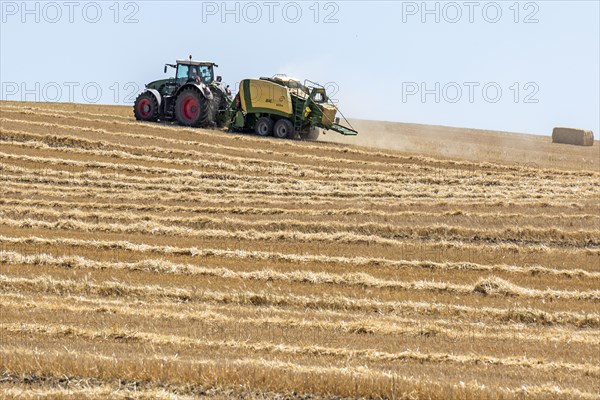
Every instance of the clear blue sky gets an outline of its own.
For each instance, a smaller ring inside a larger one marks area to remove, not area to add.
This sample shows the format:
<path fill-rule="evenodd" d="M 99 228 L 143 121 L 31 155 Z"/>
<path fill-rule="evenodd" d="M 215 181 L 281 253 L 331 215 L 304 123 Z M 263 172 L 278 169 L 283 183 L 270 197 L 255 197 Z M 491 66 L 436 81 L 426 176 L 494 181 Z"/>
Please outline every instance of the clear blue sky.
<path fill-rule="evenodd" d="M 145 1 L 86 1 L 26 2 L 1 0 L 0 61 L 1 98 L 129 104 L 146 82 L 163 77 L 163 64 L 192 54 L 194 58 L 215 61 L 221 66 L 216 70 L 232 88 L 243 78 L 283 73 L 327 84 L 345 115 L 356 118 L 434 124 L 544 134 L 559 125 L 592 129 L 598 139 L 600 128 L 600 9 L 598 1 L 398 2 L 335 1 L 331 2 L 259 1 L 255 2 Z"/>

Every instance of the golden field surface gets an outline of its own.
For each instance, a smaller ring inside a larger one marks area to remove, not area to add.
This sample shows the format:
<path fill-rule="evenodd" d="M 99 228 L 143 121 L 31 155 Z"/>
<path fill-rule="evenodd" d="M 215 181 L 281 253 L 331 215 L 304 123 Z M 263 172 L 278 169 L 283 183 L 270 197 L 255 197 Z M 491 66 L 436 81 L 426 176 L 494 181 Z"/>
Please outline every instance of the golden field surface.
<path fill-rule="evenodd" d="M 536 399 L 596 399 L 600 397 L 600 277 L 599 148 L 549 144 L 550 138 L 450 128 L 356 121 L 361 135 L 352 140 L 328 134 L 318 142 L 264 139 L 248 135 L 135 122 L 130 107 L 38 103 L 0 102 L 0 398 L 112 399 L 149 398 L 247 398 Z"/>

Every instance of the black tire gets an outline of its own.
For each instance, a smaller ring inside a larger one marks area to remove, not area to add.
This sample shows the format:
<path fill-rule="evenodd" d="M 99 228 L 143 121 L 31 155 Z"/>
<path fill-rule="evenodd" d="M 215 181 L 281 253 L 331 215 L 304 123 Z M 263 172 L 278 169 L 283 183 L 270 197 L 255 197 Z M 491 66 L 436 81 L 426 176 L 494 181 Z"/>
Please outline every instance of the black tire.
<path fill-rule="evenodd" d="M 283 118 L 277 121 L 274 126 L 273 131 L 274 136 L 281 139 L 286 138 L 293 138 L 295 134 L 294 126 L 290 120 Z"/>
<path fill-rule="evenodd" d="M 226 95 L 217 87 L 213 86 L 209 86 L 210 91 L 212 92 L 213 98 L 212 100 L 208 100 L 204 99 L 208 102 L 208 115 L 207 126 L 213 127 L 217 127 L 221 128 L 225 126 L 227 122 L 223 120 L 220 114 L 226 111 L 229 104 Z"/>
<path fill-rule="evenodd" d="M 255 133 L 260 136 L 266 137 L 272 135 L 273 131 L 274 122 L 273 121 L 270 117 L 262 117 L 257 120 L 257 121 L 255 125 Z"/>
<path fill-rule="evenodd" d="M 214 108 L 209 100 L 205 99 L 199 91 L 195 87 L 191 87 L 183 90 L 177 97 L 175 107 L 175 112 L 176 118 L 179 124 L 184 126 L 197 127 L 201 126 L 205 127 L 214 125 L 214 121 L 210 118 Z"/>
<path fill-rule="evenodd" d="M 218 128 L 223 128 L 230 122 L 223 119 L 226 112 L 229 107 L 229 102 L 226 94 L 217 88 L 211 87 L 214 98 L 212 104 L 214 104 L 214 110 L 211 111 L 212 120 Z"/>
<path fill-rule="evenodd" d="M 136 120 L 141 121 L 147 121 L 154 122 L 158 120 L 159 114 L 159 106 L 157 100 L 152 93 L 148 92 L 143 92 L 137 97 L 133 107 Z"/>

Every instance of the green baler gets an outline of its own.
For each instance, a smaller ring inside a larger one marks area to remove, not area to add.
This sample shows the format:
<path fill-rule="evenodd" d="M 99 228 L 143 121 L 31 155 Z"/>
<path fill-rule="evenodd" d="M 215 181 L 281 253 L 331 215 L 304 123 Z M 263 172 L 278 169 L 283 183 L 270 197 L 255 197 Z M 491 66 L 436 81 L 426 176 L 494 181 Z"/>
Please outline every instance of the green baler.
<path fill-rule="evenodd" d="M 295 138 L 299 136 L 306 139 L 315 139 L 318 135 L 318 128 L 335 131 L 344 135 L 358 135 L 357 131 L 350 126 L 341 125 L 337 116 L 338 108 L 332 104 L 324 88 L 312 82 L 310 86 L 304 85 L 297 80 L 283 76 L 276 76 L 271 78 L 247 79 L 241 81 L 238 94 L 233 103 L 234 113 L 230 126 L 231 131 L 253 131 L 262 136 L 268 136 L 272 134 L 279 138 Z"/>

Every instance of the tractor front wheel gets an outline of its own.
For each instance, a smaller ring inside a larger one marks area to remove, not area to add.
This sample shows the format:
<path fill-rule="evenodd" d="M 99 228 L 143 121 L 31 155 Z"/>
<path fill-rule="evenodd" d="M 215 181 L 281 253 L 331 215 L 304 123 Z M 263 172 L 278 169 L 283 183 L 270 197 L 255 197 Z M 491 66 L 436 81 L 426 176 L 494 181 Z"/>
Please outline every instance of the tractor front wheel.
<path fill-rule="evenodd" d="M 291 121 L 287 119 L 283 118 L 275 123 L 273 130 L 274 136 L 281 139 L 286 138 L 293 138 L 295 133 L 294 127 Z"/>
<path fill-rule="evenodd" d="M 158 103 L 156 99 L 152 93 L 148 92 L 142 92 L 137 98 L 134 104 L 134 113 L 136 120 L 143 121 L 149 121 L 153 122 L 157 120 L 159 116 Z"/>
<path fill-rule="evenodd" d="M 175 106 L 175 112 L 177 121 L 183 126 L 198 127 L 204 124 L 208 119 L 208 115 L 209 113 L 207 101 L 195 88 L 189 88 L 182 91 L 177 98 Z"/>
<path fill-rule="evenodd" d="M 273 127 L 274 123 L 272 119 L 268 117 L 262 117 L 257 120 L 257 121 L 255 125 L 255 131 L 257 135 L 265 137 L 271 135 L 273 132 Z"/>

